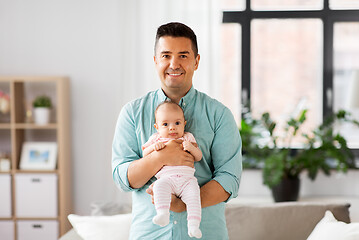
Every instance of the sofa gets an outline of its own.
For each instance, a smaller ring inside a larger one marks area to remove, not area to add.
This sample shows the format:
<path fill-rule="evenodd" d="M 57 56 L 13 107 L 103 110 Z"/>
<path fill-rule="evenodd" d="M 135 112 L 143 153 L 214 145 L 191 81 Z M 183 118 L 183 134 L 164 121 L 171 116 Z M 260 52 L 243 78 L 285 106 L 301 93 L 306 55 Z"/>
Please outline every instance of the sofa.
<path fill-rule="evenodd" d="M 300 202 L 286 202 L 282 203 L 260 204 L 227 204 L 225 213 L 230 240 L 264 240 L 306 240 L 316 227 L 319 222 L 322 222 L 328 210 L 334 215 L 335 219 L 345 225 L 351 225 L 346 223 L 350 223 L 349 204 L 335 204 Z M 60 240 L 84 240 L 73 229 L 60 238 Z M 114 211 L 102 211 L 97 208 L 97 216 L 102 215 L 111 215 Z M 129 225 L 125 225 L 125 228 L 129 228 Z M 350 239 L 359 239 L 359 238 L 347 238 Z M 326 228 L 325 232 L 329 233 Z M 313 239 L 321 239 L 319 238 L 310 238 Z M 83 216 L 76 216 L 80 218 Z M 327 240 L 329 238 L 322 238 Z"/>

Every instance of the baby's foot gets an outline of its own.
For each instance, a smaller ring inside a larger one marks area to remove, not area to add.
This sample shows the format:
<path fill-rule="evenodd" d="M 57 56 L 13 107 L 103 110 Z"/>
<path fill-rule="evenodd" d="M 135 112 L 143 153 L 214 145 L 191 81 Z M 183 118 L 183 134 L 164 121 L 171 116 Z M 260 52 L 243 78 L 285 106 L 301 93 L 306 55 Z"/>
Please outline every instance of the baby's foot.
<path fill-rule="evenodd" d="M 157 214 L 154 218 L 153 216 L 153 223 L 158 225 L 162 227 L 163 227 L 169 224 L 169 220 L 170 214 L 168 213 L 161 213 Z"/>
<path fill-rule="evenodd" d="M 188 235 L 191 237 L 200 238 L 202 237 L 202 233 L 200 229 L 198 227 L 192 226 L 188 226 Z"/>

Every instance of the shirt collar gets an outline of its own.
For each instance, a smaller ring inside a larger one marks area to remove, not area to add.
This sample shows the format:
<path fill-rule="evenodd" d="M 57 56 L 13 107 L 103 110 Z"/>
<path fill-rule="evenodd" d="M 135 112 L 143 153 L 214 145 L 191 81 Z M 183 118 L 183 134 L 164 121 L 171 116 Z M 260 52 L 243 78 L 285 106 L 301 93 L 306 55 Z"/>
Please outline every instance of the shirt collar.
<path fill-rule="evenodd" d="M 190 102 L 191 102 L 195 95 L 195 90 L 193 86 L 193 84 L 191 88 L 184 97 L 180 100 L 179 104 L 182 108 L 187 106 L 186 105 Z M 168 99 L 168 97 L 167 97 L 162 89 L 159 89 L 157 92 L 157 94 L 159 102 L 160 103 Z"/>
<path fill-rule="evenodd" d="M 179 105 L 183 108 L 184 108 L 191 102 L 192 102 L 193 99 L 195 95 L 195 90 L 193 86 L 193 84 L 191 88 L 184 97 L 180 100 Z"/>
<path fill-rule="evenodd" d="M 157 97 L 159 102 L 158 103 L 158 104 L 168 99 L 168 97 L 167 97 L 162 89 L 158 89 L 157 92 Z"/>

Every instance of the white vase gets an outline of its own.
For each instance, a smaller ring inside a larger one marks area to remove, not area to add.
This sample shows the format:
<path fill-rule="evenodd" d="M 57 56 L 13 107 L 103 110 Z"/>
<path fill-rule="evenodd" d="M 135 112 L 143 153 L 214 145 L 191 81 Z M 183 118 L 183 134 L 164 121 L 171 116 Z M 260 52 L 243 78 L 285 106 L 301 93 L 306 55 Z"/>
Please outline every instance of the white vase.
<path fill-rule="evenodd" d="M 35 124 L 40 125 L 45 125 L 49 123 L 50 121 L 50 108 L 42 107 L 38 107 L 34 108 L 34 120 Z"/>

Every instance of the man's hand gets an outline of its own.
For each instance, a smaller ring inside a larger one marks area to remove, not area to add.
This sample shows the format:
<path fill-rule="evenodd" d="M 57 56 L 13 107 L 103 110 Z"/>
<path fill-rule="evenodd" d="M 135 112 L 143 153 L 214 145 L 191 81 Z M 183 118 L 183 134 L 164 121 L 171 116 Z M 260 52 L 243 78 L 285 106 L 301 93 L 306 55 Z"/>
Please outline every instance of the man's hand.
<path fill-rule="evenodd" d="M 185 166 L 194 167 L 194 156 L 191 154 L 183 150 L 182 144 L 182 140 L 170 140 L 166 145 L 161 151 L 153 151 L 149 154 L 140 159 L 131 162 L 128 169 L 127 175 L 131 188 L 140 188 L 144 186 L 163 166 Z"/>
<path fill-rule="evenodd" d="M 192 151 L 194 147 L 191 142 L 187 141 L 183 141 L 182 146 L 183 144 L 183 149 L 186 151 L 191 152 Z"/>
<path fill-rule="evenodd" d="M 166 145 L 162 142 L 157 142 L 156 144 L 155 142 L 154 148 L 157 152 L 158 151 L 164 148 L 165 146 Z"/>
<path fill-rule="evenodd" d="M 193 155 L 183 150 L 182 142 L 184 142 L 181 140 L 172 140 L 165 144 L 167 146 L 160 151 L 155 153 L 161 160 L 164 166 L 185 166 L 194 167 L 194 162 L 195 160 Z"/>
<path fill-rule="evenodd" d="M 194 161 L 199 161 L 201 160 L 203 155 L 202 154 L 201 150 L 199 149 L 197 144 L 196 143 L 192 143 L 188 141 L 183 141 L 182 146 L 183 144 L 183 149 L 188 152 L 194 157 Z"/>
<path fill-rule="evenodd" d="M 182 200 L 173 194 L 172 193 L 170 209 L 171 211 L 179 213 L 184 211 L 186 210 L 186 206 Z M 151 195 L 152 204 L 154 204 L 153 188 L 153 184 L 155 183 L 152 183 L 146 190 L 147 193 Z"/>

